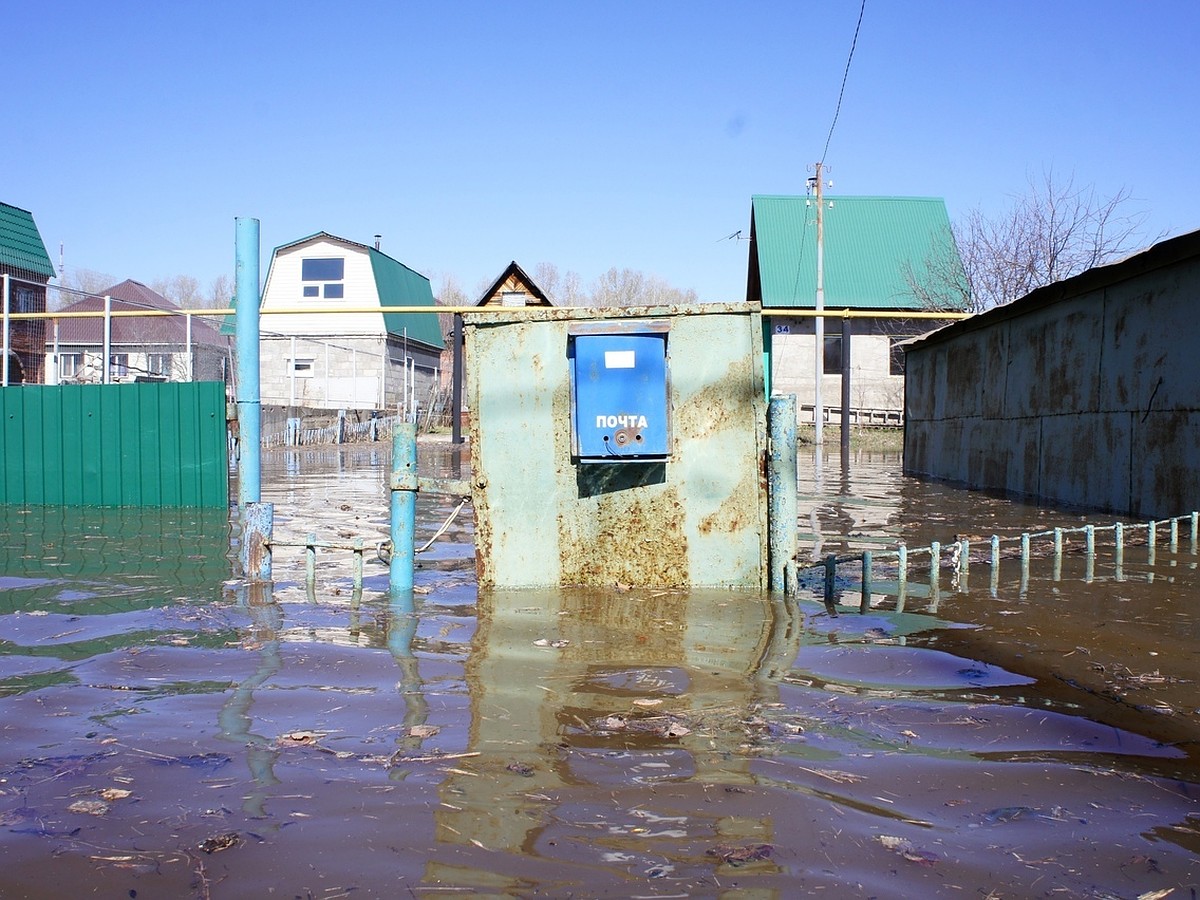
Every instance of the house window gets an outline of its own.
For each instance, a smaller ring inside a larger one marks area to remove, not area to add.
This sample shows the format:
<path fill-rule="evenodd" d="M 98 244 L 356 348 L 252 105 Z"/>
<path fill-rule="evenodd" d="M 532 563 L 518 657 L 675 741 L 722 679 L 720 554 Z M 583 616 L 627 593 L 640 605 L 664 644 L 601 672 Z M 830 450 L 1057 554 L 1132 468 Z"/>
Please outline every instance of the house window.
<path fill-rule="evenodd" d="M 314 377 L 315 359 L 310 359 L 296 358 L 293 362 L 293 370 L 296 377 Z"/>
<path fill-rule="evenodd" d="M 36 312 L 35 292 L 27 288 L 17 288 L 15 291 L 13 312 L 21 313 Z"/>
<path fill-rule="evenodd" d="M 344 277 L 344 258 L 307 258 L 302 260 L 302 281 L 341 281 Z"/>
<path fill-rule="evenodd" d="M 823 373 L 829 375 L 838 375 L 842 374 L 843 358 L 842 337 L 838 336 L 828 336 L 824 337 Z"/>
<path fill-rule="evenodd" d="M 152 353 L 147 355 L 147 373 L 154 376 L 169 377 L 171 369 L 172 354 L 166 353 Z"/>
<path fill-rule="evenodd" d="M 119 354 L 114 354 L 110 356 L 110 377 L 123 377 L 128 375 L 128 354 L 121 353 Z"/>
<path fill-rule="evenodd" d="M 324 298 L 335 298 L 339 299 L 344 297 L 344 285 L 340 283 L 329 283 L 324 285 Z"/>
<path fill-rule="evenodd" d="M 319 296 L 320 290 L 318 285 L 303 285 L 303 297 L 307 298 Z"/>
<path fill-rule="evenodd" d="M 908 340 L 908 338 L 898 338 L 894 337 L 890 339 L 890 357 L 889 374 L 895 376 L 903 376 L 905 373 L 904 362 L 905 364 L 905 353 L 901 345 L 903 341 Z"/>
<path fill-rule="evenodd" d="M 59 367 L 60 377 L 65 378 L 72 378 L 78 376 L 82 367 L 82 353 L 64 353 L 59 355 Z"/>

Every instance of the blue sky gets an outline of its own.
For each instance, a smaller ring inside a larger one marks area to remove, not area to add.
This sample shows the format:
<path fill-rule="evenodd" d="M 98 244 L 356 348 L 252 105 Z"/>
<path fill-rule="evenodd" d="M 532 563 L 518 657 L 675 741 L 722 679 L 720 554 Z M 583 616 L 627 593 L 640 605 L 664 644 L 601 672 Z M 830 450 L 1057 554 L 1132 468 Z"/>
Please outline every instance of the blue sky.
<path fill-rule="evenodd" d="M 260 219 L 264 276 L 271 248 L 321 230 L 368 244 L 380 232 L 385 251 L 440 284 L 452 275 L 472 298 L 514 258 L 531 273 L 540 261 L 580 273 L 585 285 L 610 267 L 639 269 L 710 300 L 744 299 L 748 243 L 721 238 L 747 226 L 754 193 L 801 193 L 830 129 L 860 0 L 830 2 L 270 3 L 216 3 L 56 3 L 11 5 L 3 17 L 10 42 L 19 34 L 24 50 L 6 63 L 5 138 L 0 144 L 0 200 L 31 210 L 56 265 L 62 241 L 67 265 L 147 282 L 183 273 L 207 283 L 234 268 L 235 216 Z M 953 219 L 976 206 L 993 213 L 1048 168 L 1108 195 L 1128 188 L 1151 236 L 1200 229 L 1200 2 L 868 0 L 838 122 L 826 158 L 836 194 L 942 196 Z"/>

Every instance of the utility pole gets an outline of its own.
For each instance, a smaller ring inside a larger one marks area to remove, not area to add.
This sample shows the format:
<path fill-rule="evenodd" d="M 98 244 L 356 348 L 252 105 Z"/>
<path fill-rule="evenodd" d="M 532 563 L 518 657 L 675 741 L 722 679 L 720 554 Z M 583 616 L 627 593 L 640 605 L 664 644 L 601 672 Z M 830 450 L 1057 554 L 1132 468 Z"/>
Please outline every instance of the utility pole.
<path fill-rule="evenodd" d="M 823 228 L 823 180 L 822 176 L 823 162 L 816 162 L 814 176 L 817 210 L 816 217 L 817 235 L 816 262 L 815 339 L 814 441 L 817 448 L 821 448 L 823 419 L 822 383 L 824 363 L 824 318 L 823 247 L 824 243 Z"/>

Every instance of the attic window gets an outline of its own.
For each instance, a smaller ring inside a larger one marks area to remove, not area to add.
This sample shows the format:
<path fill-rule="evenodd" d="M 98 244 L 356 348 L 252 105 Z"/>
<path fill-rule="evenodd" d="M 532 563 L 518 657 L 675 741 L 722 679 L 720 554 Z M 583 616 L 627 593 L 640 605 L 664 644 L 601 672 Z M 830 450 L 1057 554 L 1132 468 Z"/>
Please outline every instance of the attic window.
<path fill-rule="evenodd" d="M 344 277 L 344 258 L 304 258 L 302 262 L 302 281 L 341 281 Z"/>

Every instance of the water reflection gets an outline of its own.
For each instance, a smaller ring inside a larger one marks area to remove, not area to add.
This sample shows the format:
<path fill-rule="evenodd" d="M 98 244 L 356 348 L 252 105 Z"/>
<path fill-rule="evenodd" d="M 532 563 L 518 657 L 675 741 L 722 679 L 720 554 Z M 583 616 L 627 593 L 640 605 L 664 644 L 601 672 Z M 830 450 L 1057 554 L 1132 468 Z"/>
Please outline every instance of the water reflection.
<path fill-rule="evenodd" d="M 47 520 L 40 539 L 5 531 L 6 608 L 0 617 L 1 817 L 5 892 L 27 893 L 52 859 L 58 886 L 173 896 L 195 891 L 199 871 L 232 895 L 481 892 L 497 895 L 680 896 L 841 894 L 925 897 L 953 885 L 985 894 L 999 882 L 1020 896 L 1046 890 L 1139 895 L 1199 879 L 1195 700 L 1187 672 L 1197 638 L 1195 557 L 1185 548 L 1126 548 L 1120 581 L 1110 559 L 1098 553 L 1087 583 L 1082 558 L 1035 562 L 1022 589 L 1017 560 L 1005 560 L 997 576 L 914 584 L 905 608 L 881 596 L 860 616 L 853 602 L 836 617 L 808 598 L 797 604 L 727 592 L 555 591 L 476 595 L 471 579 L 471 523 L 458 522 L 418 574 L 420 592 L 389 601 L 377 570 L 356 604 L 330 562 L 311 597 L 284 580 L 272 590 L 229 589 L 223 521 L 162 544 L 168 522 L 100 523 L 104 551 L 69 557 L 69 573 L 33 563 L 45 538 L 89 546 L 87 523 Z M 916 543 L 967 529 L 1036 528 L 1038 512 L 894 477 L 894 458 L 861 458 L 806 489 L 805 509 L 828 547 L 901 537 Z M 296 531 L 370 528 L 385 512 L 386 453 L 343 450 L 268 453 L 266 490 Z M 423 451 L 422 473 L 461 477 L 463 458 Z M 116 786 L 134 795 L 97 813 L 70 807 Z M 418 530 L 441 524 L 439 501 L 423 497 Z M 203 841 L 230 834 L 231 850 L 201 857 Z"/>

